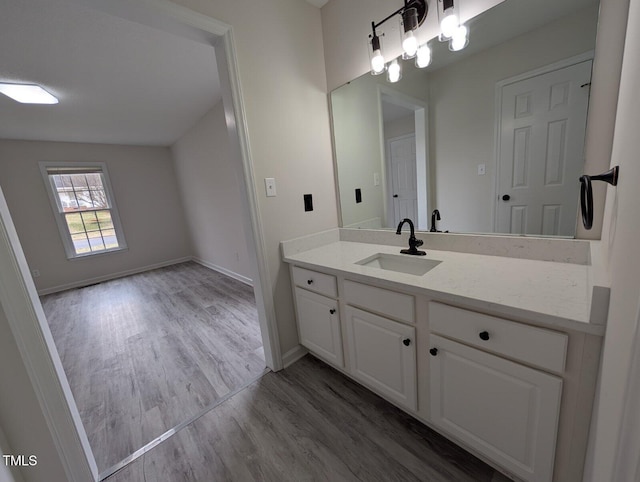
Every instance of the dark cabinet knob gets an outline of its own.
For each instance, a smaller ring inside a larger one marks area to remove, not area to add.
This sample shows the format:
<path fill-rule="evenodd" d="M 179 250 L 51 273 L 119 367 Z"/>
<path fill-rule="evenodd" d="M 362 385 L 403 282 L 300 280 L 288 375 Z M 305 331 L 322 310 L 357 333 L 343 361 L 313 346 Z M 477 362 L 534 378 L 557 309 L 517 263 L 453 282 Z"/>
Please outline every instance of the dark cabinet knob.
<path fill-rule="evenodd" d="M 314 282 L 312 281 L 314 280 L 310 279 L 308 280 L 307 281 L 308 285 L 310 285 Z"/>
<path fill-rule="evenodd" d="M 336 309 L 330 309 L 330 314 L 334 314 L 336 313 Z"/>
<path fill-rule="evenodd" d="M 510 195 L 508 194 L 506 194 L 502 196 L 502 200 L 505 201 L 509 201 L 510 199 Z"/>
<path fill-rule="evenodd" d="M 410 346 L 411 342 L 412 341 L 408 338 L 407 338 L 403 340 L 403 344 L 406 346 Z"/>
<path fill-rule="evenodd" d="M 432 356 L 436 356 L 438 353 L 438 349 L 436 348 L 431 348 L 429 351 Z"/>
<path fill-rule="evenodd" d="M 393 198 L 398 198 L 398 196 L 399 195 L 395 194 L 394 193 Z"/>
<path fill-rule="evenodd" d="M 485 341 L 486 341 L 490 339 L 490 336 L 488 332 L 487 331 L 483 331 L 479 333 L 480 340 L 481 339 Z"/>

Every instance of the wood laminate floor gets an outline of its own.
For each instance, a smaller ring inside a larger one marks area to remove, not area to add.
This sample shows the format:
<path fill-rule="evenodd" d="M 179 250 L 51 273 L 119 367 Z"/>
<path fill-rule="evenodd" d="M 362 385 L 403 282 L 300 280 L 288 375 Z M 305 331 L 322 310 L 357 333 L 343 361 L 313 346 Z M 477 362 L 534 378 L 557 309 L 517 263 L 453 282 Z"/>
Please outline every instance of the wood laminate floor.
<path fill-rule="evenodd" d="M 223 396 L 261 373 L 265 366 L 253 289 L 231 278 L 192 262 L 188 262 L 82 288 L 41 297 L 42 304 L 100 471 L 111 467 L 169 429 L 188 419 Z"/>
<path fill-rule="evenodd" d="M 311 356 L 307 356 L 287 369 L 277 373 L 270 373 L 224 402 L 108 479 L 112 482 L 307 481 L 360 481 L 503 482 L 509 480 L 484 463 L 387 402 Z"/>

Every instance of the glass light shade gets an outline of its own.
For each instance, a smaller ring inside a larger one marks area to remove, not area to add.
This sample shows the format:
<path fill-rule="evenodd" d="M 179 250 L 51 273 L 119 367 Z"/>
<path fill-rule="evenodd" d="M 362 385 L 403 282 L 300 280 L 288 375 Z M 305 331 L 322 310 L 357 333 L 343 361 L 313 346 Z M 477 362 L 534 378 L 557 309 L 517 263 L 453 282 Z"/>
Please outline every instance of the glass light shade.
<path fill-rule="evenodd" d="M 371 70 L 372 74 L 377 75 L 382 74 L 385 70 L 385 60 L 381 53 L 380 49 L 374 51 L 371 60 Z"/>
<path fill-rule="evenodd" d="M 401 79 L 401 67 L 397 59 L 394 59 L 389 65 L 387 69 L 388 81 L 394 83 Z"/>
<path fill-rule="evenodd" d="M 451 38 L 449 45 L 449 49 L 452 51 L 458 51 L 463 49 L 467 46 L 469 42 L 468 35 L 468 29 L 464 26 L 460 26 L 454 33 Z"/>
<path fill-rule="evenodd" d="M 458 17 L 452 7 L 443 13 L 444 15 L 440 23 L 441 35 L 444 39 L 448 39 L 452 37 L 459 26 L 459 22 Z"/>
<path fill-rule="evenodd" d="M 384 57 L 382 53 L 382 39 L 374 33 L 374 35 L 369 38 L 368 46 L 368 50 L 370 58 L 371 72 L 372 75 L 378 75 L 383 73 L 386 69 L 385 61 Z"/>
<path fill-rule="evenodd" d="M 430 47 L 426 43 L 418 48 L 415 63 L 418 68 L 424 68 L 430 65 L 432 59 L 432 55 Z"/>
<path fill-rule="evenodd" d="M 409 31 L 403 35 L 402 47 L 403 49 L 403 59 L 410 59 L 416 56 L 418 48 L 418 41 L 413 32 L 414 31 Z"/>
<path fill-rule="evenodd" d="M 58 104 L 58 99 L 38 85 L 32 84 L 24 84 L 0 83 L 0 92 L 17 101 L 17 102 L 31 104 Z"/>

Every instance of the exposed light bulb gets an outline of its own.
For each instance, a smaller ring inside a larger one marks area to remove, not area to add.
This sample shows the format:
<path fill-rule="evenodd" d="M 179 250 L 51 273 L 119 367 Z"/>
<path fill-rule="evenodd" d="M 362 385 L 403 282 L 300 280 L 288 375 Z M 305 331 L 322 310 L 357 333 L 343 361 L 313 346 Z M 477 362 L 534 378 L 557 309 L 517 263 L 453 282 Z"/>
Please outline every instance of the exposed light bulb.
<path fill-rule="evenodd" d="M 409 59 L 415 57 L 418 49 L 418 41 L 413 32 L 414 31 L 410 31 L 404 34 L 404 38 L 402 44 L 403 52 L 404 50 L 403 57 L 405 59 Z"/>
<path fill-rule="evenodd" d="M 430 48 L 426 43 L 418 48 L 417 52 L 416 63 L 417 68 L 425 68 L 431 63 L 432 57 Z"/>
<path fill-rule="evenodd" d="M 371 60 L 372 73 L 376 75 L 383 73 L 385 69 L 385 60 L 382 54 L 380 49 L 376 49 L 373 53 Z"/>
<path fill-rule="evenodd" d="M 453 51 L 458 51 L 464 49 L 468 44 L 468 30 L 465 26 L 461 26 L 456 29 L 451 38 L 449 45 L 449 49 Z"/>
<path fill-rule="evenodd" d="M 400 80 L 401 76 L 401 68 L 399 63 L 397 59 L 394 59 L 389 65 L 387 69 L 388 75 L 388 82 L 394 83 Z"/>
<path fill-rule="evenodd" d="M 459 26 L 459 21 L 458 17 L 455 13 L 452 6 L 443 13 L 443 17 L 441 21 L 440 26 L 442 37 L 447 39 L 452 37 Z"/>

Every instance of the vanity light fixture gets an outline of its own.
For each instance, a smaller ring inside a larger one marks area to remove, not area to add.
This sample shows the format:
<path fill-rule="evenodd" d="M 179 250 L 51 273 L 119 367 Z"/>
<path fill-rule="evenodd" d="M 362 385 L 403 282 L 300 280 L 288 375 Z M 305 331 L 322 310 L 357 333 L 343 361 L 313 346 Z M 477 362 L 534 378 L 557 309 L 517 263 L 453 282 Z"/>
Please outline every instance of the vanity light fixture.
<path fill-rule="evenodd" d="M 21 84 L 0 82 L 0 92 L 18 102 L 30 104 L 58 104 L 58 99 L 43 88 L 41 86 L 33 84 Z"/>
<path fill-rule="evenodd" d="M 399 9 L 394 12 L 378 23 L 372 21 L 372 33 L 369 35 L 371 72 L 374 75 L 379 75 L 393 66 L 393 73 L 389 73 L 389 79 L 397 79 L 389 81 L 395 82 L 401 77 L 400 66 L 396 61 L 385 67 L 385 62 L 381 47 L 381 37 L 377 34 L 376 29 L 389 20 L 397 15 L 401 15 L 402 19 L 402 37 L 403 59 L 415 58 L 419 47 L 419 42 L 415 35 L 415 30 L 423 23 L 428 11 L 428 5 L 426 0 L 404 0 L 404 5 Z"/>

